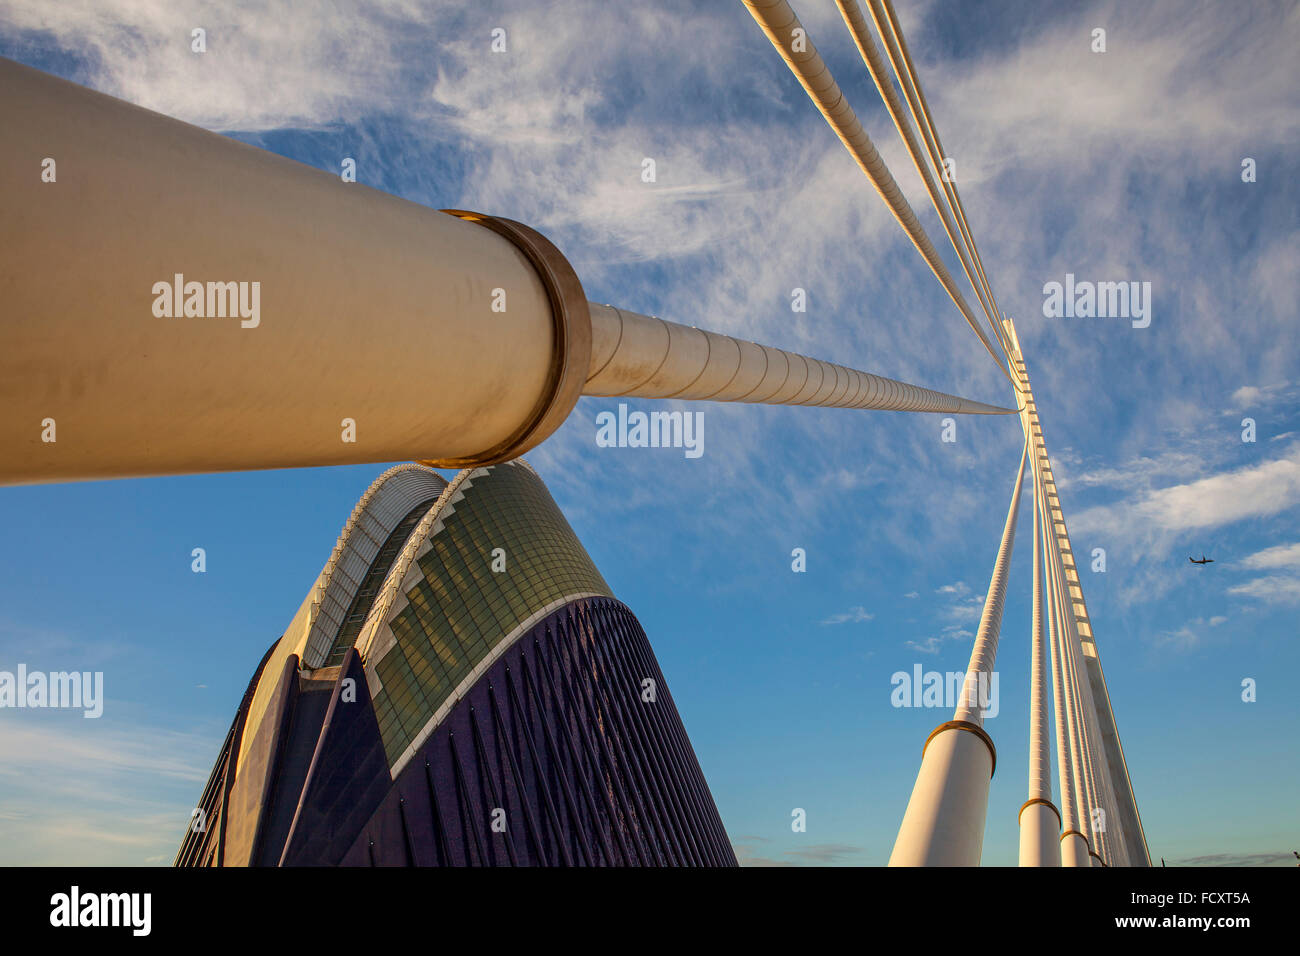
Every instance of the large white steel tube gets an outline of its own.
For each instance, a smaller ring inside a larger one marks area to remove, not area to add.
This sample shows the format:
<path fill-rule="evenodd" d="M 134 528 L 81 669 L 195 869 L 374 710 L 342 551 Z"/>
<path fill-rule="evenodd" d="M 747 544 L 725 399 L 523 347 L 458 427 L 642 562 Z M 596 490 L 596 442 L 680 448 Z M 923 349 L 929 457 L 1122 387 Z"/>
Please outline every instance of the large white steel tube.
<path fill-rule="evenodd" d="M 923 749 L 921 766 L 889 860 L 888 866 L 977 866 L 980 862 L 990 780 L 997 764 L 994 744 L 983 729 L 971 723 L 951 721 L 937 727 L 931 734 Z"/>
<path fill-rule="evenodd" d="M 907 45 L 890 0 L 884 0 L 883 9 L 880 0 L 868 0 L 873 18 L 889 53 L 901 86 L 906 93 L 913 117 L 921 131 L 936 170 L 941 169 L 945 155 Z M 954 177 L 944 176 L 943 180 L 945 193 L 955 214 L 983 284 L 986 295 L 992 309 L 992 320 L 1005 349 L 1010 353 L 1012 344 L 995 318 L 1000 314 L 980 256 L 969 227 Z"/>
<path fill-rule="evenodd" d="M 1029 763 L 1028 798 L 1020 809 L 1018 821 L 1020 829 L 1019 862 L 1020 866 L 1059 866 L 1061 818 L 1052 800 L 1050 776 L 1050 757 L 1047 736 L 1046 671 L 1043 595 L 1043 564 L 1042 529 L 1039 517 L 1042 501 L 1036 446 L 1033 450 L 1033 555 L 1030 698 Z M 1023 413 L 1027 439 L 1032 441 L 1032 424 L 1031 409 L 1027 408 Z"/>
<path fill-rule="evenodd" d="M 1073 657 L 1070 653 L 1070 629 L 1067 625 L 1065 578 L 1060 572 L 1061 558 L 1057 543 L 1055 512 L 1047 497 L 1050 469 L 1033 396 L 1017 349 L 1015 354 L 1017 371 L 1023 381 L 1026 400 L 1026 417 L 1035 441 L 1034 452 L 1041 506 L 1037 516 L 1046 544 L 1046 578 L 1050 628 L 1062 814 L 1060 845 L 1061 866 L 1092 866 L 1091 842 L 1084 832 L 1090 817 L 1083 761 L 1082 743 L 1079 739 L 1073 681 Z"/>
<path fill-rule="evenodd" d="M 1048 549 L 1051 566 L 1051 597 L 1063 692 L 1063 708 L 1066 731 L 1067 749 L 1060 759 L 1070 763 L 1071 800 L 1073 807 L 1073 829 L 1068 822 L 1062 836 L 1062 866 L 1091 866 L 1091 839 L 1087 833 L 1091 819 L 1089 794 L 1084 766 L 1085 757 L 1079 729 L 1079 715 L 1074 681 L 1075 677 L 1066 618 L 1066 597 L 1062 592 L 1058 570 L 1059 555 L 1055 547 L 1055 532 L 1053 527 Z M 1051 522 L 1050 509 L 1044 519 Z M 1082 840 L 1082 849 L 1077 841 Z"/>
<path fill-rule="evenodd" d="M 1050 757 L 1047 741 L 1046 664 L 1043 595 L 1043 553 L 1042 526 L 1037 516 L 1044 504 L 1039 479 L 1036 447 L 1031 447 L 1030 453 L 1033 457 L 1033 502 L 1034 506 L 1030 694 L 1030 753 L 1028 799 L 1051 800 Z M 1030 413 L 1027 408 L 1025 421 L 1027 440 L 1033 441 Z"/>
<path fill-rule="evenodd" d="M 1088 825 L 1088 809 L 1084 795 L 1079 748 L 1074 732 L 1072 698 L 1068 678 L 1068 655 L 1058 606 L 1054 610 L 1055 627 L 1054 662 L 1058 665 L 1061 695 L 1058 699 L 1058 730 L 1064 730 L 1064 750 L 1058 738 L 1058 759 L 1063 769 L 1063 808 L 1068 806 L 1063 818 L 1063 830 L 1061 836 L 1061 866 L 1091 867 L 1091 846 L 1085 831 Z"/>
<path fill-rule="evenodd" d="M 1109 866 L 1108 834 L 1110 825 L 1114 825 L 1114 819 L 1107 821 L 1108 812 L 1097 759 L 1096 740 L 1092 718 L 1092 701 L 1087 691 L 1087 681 L 1077 629 L 1072 612 L 1070 626 L 1067 630 L 1075 673 L 1075 690 L 1084 758 L 1085 777 L 1091 810 L 1088 829 L 1089 839 L 1094 859 Z M 1064 581 L 1065 588 L 1069 586 L 1068 581 Z"/>
<path fill-rule="evenodd" d="M 857 0 L 835 0 L 840 12 L 912 160 L 966 275 L 1005 354 L 1009 359 L 1010 351 L 999 322 L 981 284 L 981 277 L 968 257 L 965 244 L 969 239 L 949 215 L 956 212 L 950 190 L 949 177 L 942 176 L 948 209 L 944 208 L 939 192 L 911 125 L 904 114 L 901 102 L 889 78 L 884 60 L 871 37 Z M 935 167 L 942 169 L 941 159 Z"/>
<path fill-rule="evenodd" d="M 1048 618 L 1053 684 L 1053 706 L 1057 756 L 1058 780 L 1062 815 L 1061 866 L 1088 866 L 1087 841 L 1080 829 L 1079 811 L 1074 784 L 1074 765 L 1072 760 L 1065 700 L 1063 646 L 1059 616 L 1056 612 L 1055 582 L 1049 568 L 1047 579 L 1049 614 Z M 1042 508 L 1037 518 L 1044 527 L 1045 539 L 1050 533 L 1047 508 Z"/>
<path fill-rule="evenodd" d="M 1088 717 L 1089 699 L 1085 697 L 1082 651 L 1078 632 L 1072 583 L 1067 577 L 1064 564 L 1062 544 L 1071 552 L 1062 512 L 1058 506 L 1050 506 L 1049 511 L 1053 532 L 1050 543 L 1058 600 L 1058 607 L 1065 644 L 1067 711 L 1073 723 L 1073 755 L 1078 758 L 1075 784 L 1080 790 L 1082 821 L 1087 834 L 1090 856 L 1100 864 L 1108 853 L 1104 847 L 1105 835 L 1097 811 L 1102 808 L 1094 749 L 1094 739 Z"/>
<path fill-rule="evenodd" d="M 0 58 L 0 120 L 7 146 L 0 158 L 0 238 L 7 252 L 0 274 L 6 309 L 0 323 L 0 484 L 418 459 L 427 464 L 459 468 L 515 458 L 557 429 L 582 393 L 610 394 L 987 414 L 1012 412 L 747 342 L 598 306 L 599 352 L 592 352 L 593 323 L 580 282 L 563 256 L 545 238 L 518 222 L 456 210 L 436 212 Z"/>
<path fill-rule="evenodd" d="M 1038 480 L 1045 496 L 1040 519 L 1053 548 L 1048 549 L 1048 587 L 1052 595 L 1053 671 L 1058 682 L 1056 707 L 1064 834 L 1061 848 L 1069 854 L 1066 865 L 1088 865 L 1099 856 L 1108 865 L 1150 865 L 1150 859 L 1115 723 L 1085 602 L 1079 586 L 1077 568 L 1061 566 L 1062 576 L 1058 581 L 1054 569 L 1062 547 L 1072 552 L 1059 503 L 1058 498 L 1034 401 L 1013 321 L 1008 316 L 1003 322 L 1006 339 L 1012 346 L 1013 365 L 1022 384 L 1026 416 L 1035 435 L 1035 462 L 1040 468 Z M 1078 665 L 1078 683 L 1082 684 L 1083 749 L 1090 754 L 1094 793 L 1107 813 L 1107 825 L 1091 846 L 1080 830 L 1088 827 L 1087 813 L 1076 805 L 1078 782 L 1073 779 L 1071 752 L 1063 711 L 1057 653 L 1062 650 L 1060 634 L 1069 636 Z"/>
<path fill-rule="evenodd" d="M 1086 728 L 1082 697 L 1079 687 L 1080 675 L 1076 648 L 1078 643 L 1073 639 L 1069 617 L 1073 612 L 1064 576 L 1060 571 L 1058 562 L 1058 586 L 1061 597 L 1060 613 L 1063 619 L 1062 632 L 1065 638 L 1065 652 L 1068 699 L 1072 708 L 1074 751 L 1078 759 L 1076 785 L 1080 791 L 1082 822 L 1087 839 L 1090 858 L 1101 861 L 1097 852 L 1096 811 L 1098 806 L 1093 776 L 1092 760 Z"/>
<path fill-rule="evenodd" d="M 1087 826 L 1089 801 L 1085 793 L 1082 746 L 1077 737 L 1075 698 L 1071 676 L 1075 674 L 1070 640 L 1074 630 L 1067 626 L 1065 607 L 1066 582 L 1062 571 L 1056 531 L 1057 513 L 1049 501 L 1048 484 L 1050 469 L 1035 402 L 1014 336 L 1014 330 L 1008 327 L 1008 339 L 1013 345 L 1013 366 L 1021 381 L 1025 404 L 1022 419 L 1033 442 L 1036 501 L 1035 527 L 1047 545 L 1035 571 L 1042 575 L 1042 560 L 1046 563 L 1047 604 L 1050 625 L 1062 811 L 1061 823 L 1060 864 L 1068 866 L 1091 865 L 1091 843 L 1081 830 Z M 1041 591 L 1035 590 L 1035 599 L 1040 599 Z M 1036 576 L 1035 587 L 1039 589 L 1041 582 Z M 1032 796 L 1022 809 L 1034 802 Z M 1022 843 L 1022 862 L 1025 849 Z"/>
<path fill-rule="evenodd" d="M 1088 844 L 1082 834 L 1077 830 L 1068 830 L 1062 834 L 1060 845 L 1061 867 L 1087 868 L 1092 867 L 1092 858 Z"/>
<path fill-rule="evenodd" d="M 1075 662 L 1077 706 L 1082 717 L 1081 725 L 1084 750 L 1087 760 L 1085 769 L 1093 810 L 1102 810 L 1101 818 L 1090 822 L 1088 830 L 1094 857 L 1108 865 L 1115 865 L 1115 842 L 1111 836 L 1123 825 L 1113 805 L 1113 788 L 1102 748 L 1102 739 L 1097 728 L 1097 714 L 1086 666 L 1086 658 L 1073 608 L 1072 595 L 1067 632 L 1070 640 L 1070 652 Z M 1062 565 L 1062 587 L 1068 590 L 1075 585 L 1066 576 Z M 1064 517 L 1058 510 L 1054 514 L 1054 523 L 1059 522 L 1064 529 Z M 1068 532 L 1058 532 L 1068 544 Z"/>
<path fill-rule="evenodd" d="M 982 708 L 977 692 L 979 679 L 992 675 L 995 666 L 1005 599 L 1006 583 L 1013 550 L 1025 468 L 1029 450 L 1029 437 L 1027 434 L 1010 504 L 981 615 L 981 619 L 969 660 L 963 693 L 954 715 L 954 720 L 967 721 L 982 725 Z"/>
<path fill-rule="evenodd" d="M 1070 596 L 1069 632 L 1075 644 L 1083 696 L 1087 704 L 1083 708 L 1086 748 L 1091 752 L 1093 775 L 1102 807 L 1107 810 L 1106 828 L 1095 842 L 1094 850 L 1109 865 L 1150 865 L 1136 807 L 1104 684 L 1095 642 L 1089 632 L 1085 647 L 1079 627 L 1087 617 L 1086 605 L 1080 588 L 1078 596 Z M 1059 535 L 1066 548 L 1070 548 L 1068 534 L 1064 529 L 1064 517 L 1058 505 L 1051 509 L 1051 523 L 1061 525 Z M 1068 569 L 1061 587 L 1078 589 L 1077 569 Z M 1046 485 L 1049 498 L 1057 497 L 1055 486 L 1049 475 Z M 1083 613 L 1080 618 L 1074 611 L 1076 603 Z"/>
<path fill-rule="evenodd" d="M 921 766 L 889 862 L 890 866 L 978 866 L 980 859 L 990 783 L 996 760 L 994 744 L 982 725 L 982 712 L 977 694 L 979 678 L 991 673 L 995 664 L 1007 575 L 1012 552 L 1028 448 L 1026 440 L 981 619 L 967 671 L 966 682 L 953 719 L 934 729 L 923 748 Z"/>
<path fill-rule="evenodd" d="M 1014 383 L 1010 371 L 999 357 L 889 171 L 799 20 L 786 0 L 742 0 L 749 11 L 819 110 L 868 178 L 1000 369 Z"/>
<path fill-rule="evenodd" d="M 0 336 L 0 483 L 386 461 L 417 457 L 452 466 L 515 457 L 550 433 L 575 404 L 589 364 L 589 322 L 577 277 L 543 237 L 503 220 L 468 221 L 376 191 L 0 58 L 0 206 L 0 290 L 4 305 Z"/>
<path fill-rule="evenodd" d="M 1059 867 L 1061 863 L 1061 846 L 1059 838 L 1061 824 L 1054 806 L 1050 801 L 1036 800 L 1023 803 L 1018 815 L 1019 835 L 1019 846 L 1018 865 L 1024 867 Z"/>
<path fill-rule="evenodd" d="M 1012 414 L 1017 411 L 973 401 L 777 349 L 603 305 L 588 303 L 592 332 L 591 369 L 582 393 L 586 395 L 744 402 L 909 411 L 982 414 Z"/>

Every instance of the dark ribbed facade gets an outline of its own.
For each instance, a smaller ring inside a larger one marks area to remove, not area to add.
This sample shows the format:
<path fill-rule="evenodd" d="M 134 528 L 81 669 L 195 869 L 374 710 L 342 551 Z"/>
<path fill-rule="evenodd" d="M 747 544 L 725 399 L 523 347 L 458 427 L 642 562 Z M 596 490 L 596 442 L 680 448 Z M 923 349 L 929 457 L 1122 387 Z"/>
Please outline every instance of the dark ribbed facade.
<path fill-rule="evenodd" d="M 646 635 L 628 608 L 613 598 L 533 470 L 521 462 L 462 473 L 449 486 L 409 465 L 385 474 L 362 499 L 318 585 L 283 638 L 267 653 L 245 696 L 203 796 L 200 814 L 177 855 L 177 865 L 532 866 L 735 865 L 735 856 Z M 323 615 L 330 602 L 347 612 Z"/>

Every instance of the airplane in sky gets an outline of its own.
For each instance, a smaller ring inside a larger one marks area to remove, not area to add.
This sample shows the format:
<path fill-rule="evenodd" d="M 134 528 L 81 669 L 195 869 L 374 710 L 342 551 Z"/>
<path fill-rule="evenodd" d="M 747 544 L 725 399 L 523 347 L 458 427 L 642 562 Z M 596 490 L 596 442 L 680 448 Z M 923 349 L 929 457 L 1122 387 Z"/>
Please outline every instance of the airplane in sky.
<path fill-rule="evenodd" d="M 1189 562 L 1198 565 L 1204 565 L 1210 563 L 1214 563 L 1214 559 L 1208 559 L 1203 554 L 1201 560 L 1194 559 L 1189 556 Z"/>

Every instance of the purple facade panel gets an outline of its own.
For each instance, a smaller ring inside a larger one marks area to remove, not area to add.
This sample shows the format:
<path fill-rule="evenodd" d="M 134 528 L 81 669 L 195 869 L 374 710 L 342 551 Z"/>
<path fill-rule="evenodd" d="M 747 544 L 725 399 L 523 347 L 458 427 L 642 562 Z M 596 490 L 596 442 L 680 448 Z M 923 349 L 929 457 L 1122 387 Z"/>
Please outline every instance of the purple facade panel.
<path fill-rule="evenodd" d="M 679 717 L 641 627 L 627 608 L 610 598 L 575 601 L 537 624 L 490 667 L 417 751 L 341 858 L 297 861 L 351 865 L 736 865 L 735 857 Z"/>
<path fill-rule="evenodd" d="M 683 726 L 643 630 L 627 607 L 610 597 L 575 600 L 539 622 L 503 653 L 465 694 L 393 780 L 361 661 L 354 648 L 347 651 L 323 714 L 317 697 L 311 713 L 294 713 L 295 698 L 288 698 L 277 722 L 280 739 L 267 745 L 291 743 L 294 752 L 247 777 L 272 789 L 253 807 L 232 800 L 238 826 L 231 826 L 222 809 L 230 782 L 226 755 L 237 750 L 251 686 L 205 794 L 205 804 L 219 821 L 218 847 L 241 827 L 259 832 L 255 865 L 452 866 L 735 866 L 737 861 Z M 220 855 L 209 852 L 213 840 L 201 834 L 186 838 L 177 865 L 220 864 Z"/>

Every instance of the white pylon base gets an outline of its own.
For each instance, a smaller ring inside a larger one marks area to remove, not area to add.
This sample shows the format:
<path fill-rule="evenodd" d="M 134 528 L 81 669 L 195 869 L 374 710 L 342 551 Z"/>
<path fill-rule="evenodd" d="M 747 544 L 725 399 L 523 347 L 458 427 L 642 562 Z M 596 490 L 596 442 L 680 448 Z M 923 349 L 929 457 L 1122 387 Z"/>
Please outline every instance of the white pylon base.
<path fill-rule="evenodd" d="M 1020 813 L 1019 824 L 1020 828 L 1019 867 L 1061 867 L 1060 821 L 1052 805 L 1041 802 L 1034 802 L 1023 807 Z"/>
<path fill-rule="evenodd" d="M 937 728 L 924 749 L 921 766 L 889 862 L 889 866 L 978 866 L 980 861 L 990 781 L 994 768 L 994 754 L 982 731 L 977 733 L 954 721 Z"/>
<path fill-rule="evenodd" d="M 1060 843 L 1061 863 L 1062 867 L 1092 867 L 1092 862 L 1087 844 L 1084 838 L 1076 832 L 1072 832 L 1063 838 Z"/>

